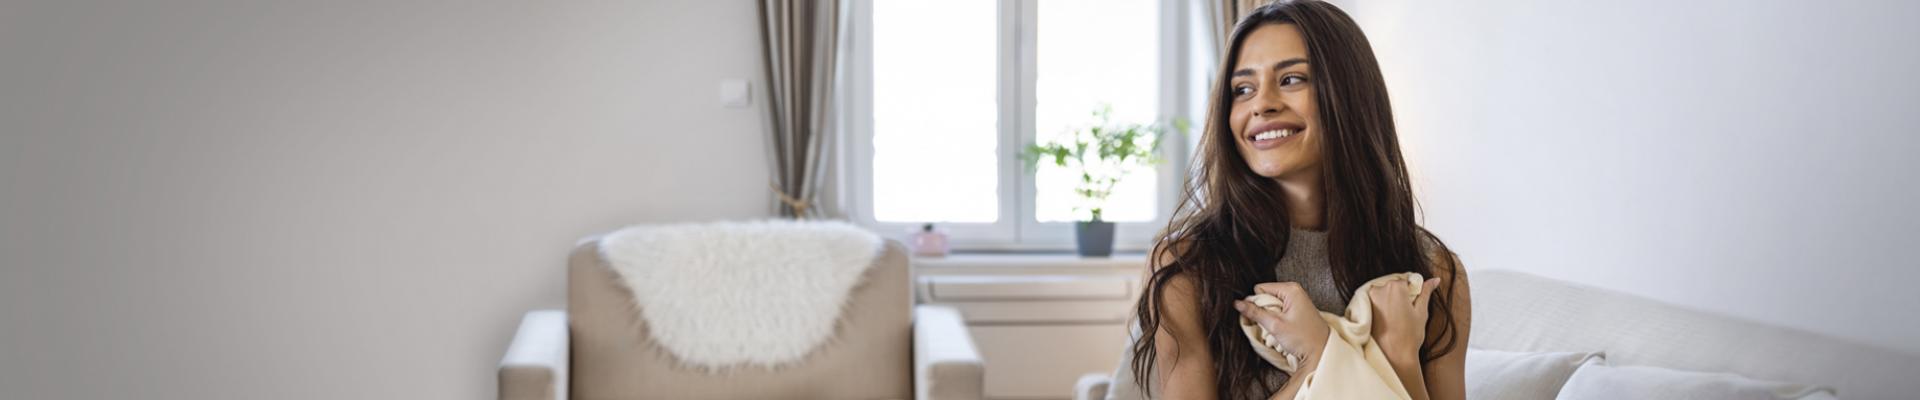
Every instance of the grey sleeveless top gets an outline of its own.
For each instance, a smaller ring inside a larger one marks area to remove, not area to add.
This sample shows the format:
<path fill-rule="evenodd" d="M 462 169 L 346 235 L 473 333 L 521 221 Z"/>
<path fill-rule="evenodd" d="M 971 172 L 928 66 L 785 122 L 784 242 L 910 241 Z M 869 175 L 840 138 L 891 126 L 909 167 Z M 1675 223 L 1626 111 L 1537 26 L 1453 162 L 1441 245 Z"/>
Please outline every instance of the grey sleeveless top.
<path fill-rule="evenodd" d="M 1316 308 L 1321 311 L 1343 315 L 1346 305 L 1341 292 L 1345 290 L 1340 288 L 1331 275 L 1331 267 L 1327 244 L 1327 232 L 1296 229 L 1291 230 L 1287 249 L 1275 270 L 1277 282 L 1296 282 L 1303 286 Z"/>
<path fill-rule="evenodd" d="M 1278 282 L 1297 282 L 1303 286 L 1318 310 L 1344 315 L 1345 304 L 1339 287 L 1331 275 L 1327 244 L 1327 232 L 1292 228 L 1287 249 L 1279 263 L 1274 267 Z M 1107 394 L 1108 400 L 1136 400 L 1145 399 L 1138 382 L 1134 380 L 1131 364 L 1134 354 L 1132 340 L 1123 351 L 1120 364 L 1114 375 Z M 1276 369 L 1274 374 L 1267 377 L 1268 387 L 1277 388 L 1284 382 Z M 1142 334 L 1137 324 L 1129 322 L 1131 338 L 1136 341 Z M 1251 388 L 1244 398 L 1265 398 L 1268 393 L 1252 393 L 1259 388 Z M 1160 386 L 1156 385 L 1153 389 L 1157 397 Z M 1245 340 L 1238 336 L 1224 340 Z"/>

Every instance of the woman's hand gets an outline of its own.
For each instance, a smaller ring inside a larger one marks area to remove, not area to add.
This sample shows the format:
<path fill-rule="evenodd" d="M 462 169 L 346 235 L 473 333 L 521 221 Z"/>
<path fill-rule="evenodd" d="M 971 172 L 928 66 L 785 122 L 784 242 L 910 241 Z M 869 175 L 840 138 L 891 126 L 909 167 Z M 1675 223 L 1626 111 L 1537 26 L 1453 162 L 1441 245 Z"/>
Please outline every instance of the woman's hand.
<path fill-rule="evenodd" d="M 1419 350 L 1424 340 L 1429 311 L 1428 304 L 1431 295 L 1439 286 L 1441 278 L 1431 278 L 1423 282 L 1418 295 L 1409 300 L 1409 285 L 1393 282 L 1372 286 L 1367 289 L 1371 300 L 1373 314 L 1371 334 L 1391 363 L 1419 363 Z"/>
<path fill-rule="evenodd" d="M 1281 300 L 1280 310 L 1276 312 L 1255 305 L 1245 300 L 1235 300 L 1234 306 L 1242 315 L 1258 324 L 1280 344 L 1280 351 L 1298 358 L 1302 371 L 1296 371 L 1296 375 L 1305 370 L 1309 370 L 1316 364 L 1330 334 L 1328 326 L 1302 287 L 1294 282 L 1261 283 L 1255 287 L 1255 292 L 1273 295 Z"/>

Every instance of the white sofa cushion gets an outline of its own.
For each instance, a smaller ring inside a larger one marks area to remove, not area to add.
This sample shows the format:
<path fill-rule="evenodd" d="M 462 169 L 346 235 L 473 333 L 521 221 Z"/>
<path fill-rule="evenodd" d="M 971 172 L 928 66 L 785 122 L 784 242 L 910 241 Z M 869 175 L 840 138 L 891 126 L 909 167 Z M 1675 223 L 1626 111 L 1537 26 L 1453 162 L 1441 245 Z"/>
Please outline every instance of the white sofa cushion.
<path fill-rule="evenodd" d="M 1602 359 L 1603 354 L 1592 352 L 1514 352 L 1471 348 L 1466 351 L 1465 380 L 1467 398 L 1481 400 L 1546 400 L 1553 399 L 1570 377 L 1585 361 Z"/>
<path fill-rule="evenodd" d="M 1715 373 L 1684 371 L 1646 366 L 1609 366 L 1599 362 L 1592 362 L 1579 368 L 1566 382 L 1556 399 L 1563 400 L 1642 399 L 1761 400 L 1784 399 L 1831 399 L 1835 397 L 1830 389 L 1809 385 L 1758 380 L 1729 373 Z"/>
<path fill-rule="evenodd" d="M 1759 379 L 1827 385 L 1850 398 L 1913 398 L 1920 390 L 1920 380 L 1911 376 L 1920 369 L 1920 355 L 1865 345 L 1803 331 L 1772 326 L 1682 307 L 1608 290 L 1507 270 L 1471 270 L 1473 321 L 1469 347 L 1511 351 L 1604 351 L 1608 364 L 1656 366 L 1691 371 L 1729 372 Z"/>

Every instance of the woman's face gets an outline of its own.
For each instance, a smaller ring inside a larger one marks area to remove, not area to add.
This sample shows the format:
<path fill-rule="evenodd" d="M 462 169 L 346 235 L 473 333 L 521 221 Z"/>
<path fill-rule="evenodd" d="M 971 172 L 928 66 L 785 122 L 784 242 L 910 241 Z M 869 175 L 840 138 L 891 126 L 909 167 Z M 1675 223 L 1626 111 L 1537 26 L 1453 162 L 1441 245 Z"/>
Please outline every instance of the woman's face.
<path fill-rule="evenodd" d="M 1282 179 L 1318 176 L 1321 162 L 1321 134 L 1313 80 L 1308 63 L 1306 45 L 1296 26 L 1291 24 L 1270 24 L 1254 29 L 1244 40 L 1230 77 L 1229 127 L 1239 151 L 1254 173 L 1264 177 Z"/>

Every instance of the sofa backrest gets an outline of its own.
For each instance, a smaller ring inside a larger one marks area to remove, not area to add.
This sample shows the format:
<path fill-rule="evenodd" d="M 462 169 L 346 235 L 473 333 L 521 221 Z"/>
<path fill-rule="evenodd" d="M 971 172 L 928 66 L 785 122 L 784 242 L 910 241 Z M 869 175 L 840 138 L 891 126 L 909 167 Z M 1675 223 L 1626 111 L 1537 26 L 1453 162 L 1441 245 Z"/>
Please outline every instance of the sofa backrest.
<path fill-rule="evenodd" d="M 713 373 L 683 366 L 648 339 L 644 321 L 639 318 L 629 290 L 601 256 L 597 239 L 588 239 L 576 247 L 570 257 L 568 271 L 568 301 L 572 348 L 571 391 L 573 399 L 902 399 L 912 397 L 911 338 L 911 303 L 907 254 L 902 244 L 889 240 L 850 295 L 833 337 L 796 364 L 771 370 L 755 367 L 740 367 Z"/>
<path fill-rule="evenodd" d="M 1909 398 L 1920 392 L 1920 355 L 1865 345 L 1823 335 L 1689 309 L 1631 295 L 1508 270 L 1473 270 L 1469 277 L 1472 290 L 1473 322 L 1469 347 L 1511 351 L 1604 351 L 1609 365 L 1643 365 L 1704 372 L 1731 372 L 1753 378 L 1832 386 L 1845 398 Z M 1904 309 L 1891 309 L 1886 312 L 1909 312 Z"/>

